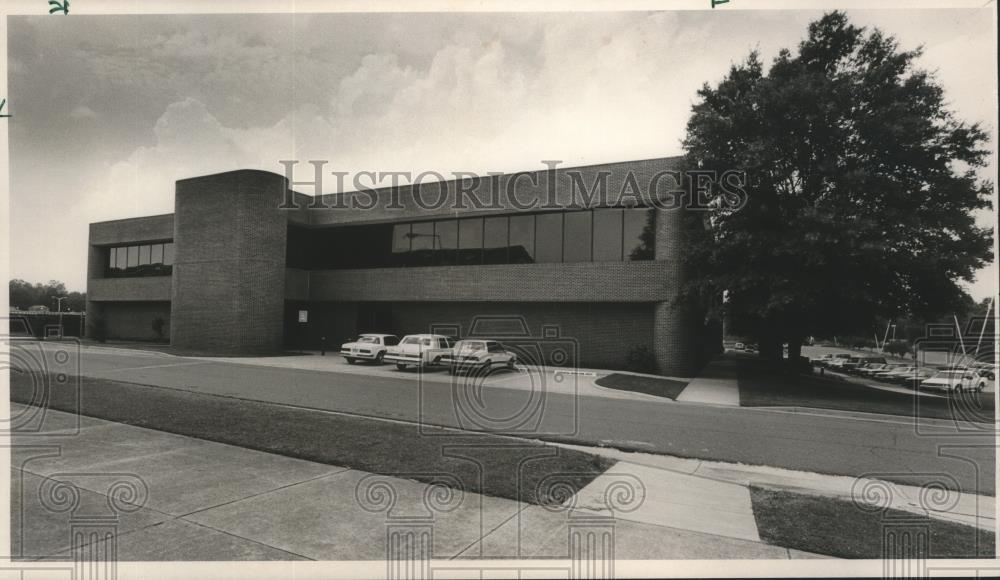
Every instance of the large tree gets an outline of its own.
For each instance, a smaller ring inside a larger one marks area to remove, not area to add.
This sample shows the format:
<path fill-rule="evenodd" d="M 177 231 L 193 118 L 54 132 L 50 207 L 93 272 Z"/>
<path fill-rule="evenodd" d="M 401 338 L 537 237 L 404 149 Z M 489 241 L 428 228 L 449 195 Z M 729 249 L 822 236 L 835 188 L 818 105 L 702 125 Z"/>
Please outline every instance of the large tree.
<path fill-rule="evenodd" d="M 86 306 L 86 294 L 79 292 L 68 292 L 63 281 L 51 280 L 45 284 L 28 282 L 21 279 L 14 279 L 9 281 L 9 303 L 11 307 L 15 307 L 25 310 L 32 306 L 39 305 L 48 306 L 53 312 L 57 311 L 58 304 L 55 298 L 65 296 L 66 300 L 62 301 L 62 307 L 64 311 L 73 311 L 77 312 L 84 311 Z"/>
<path fill-rule="evenodd" d="M 717 86 L 703 86 L 688 124 L 685 145 L 688 166 L 717 171 L 746 170 L 746 204 L 738 209 L 722 204 L 707 214 L 705 236 L 690 255 L 697 281 L 692 289 L 704 297 L 718 297 L 726 289 L 732 330 L 758 337 L 763 353 L 780 359 L 782 341 L 790 344 L 789 355 L 797 357 L 802 338 L 809 335 L 871 334 L 875 318 L 908 314 L 929 319 L 946 312 L 965 295 L 957 281 L 968 280 L 992 255 L 992 229 L 977 227 L 972 211 L 991 207 L 992 184 L 976 177 L 988 156 L 986 132 L 978 125 L 962 122 L 947 108 L 944 92 L 931 74 L 914 66 L 921 49 L 902 51 L 893 37 L 851 25 L 845 13 L 833 12 L 812 23 L 796 54 L 783 49 L 766 72 L 756 52 L 732 68 Z"/>

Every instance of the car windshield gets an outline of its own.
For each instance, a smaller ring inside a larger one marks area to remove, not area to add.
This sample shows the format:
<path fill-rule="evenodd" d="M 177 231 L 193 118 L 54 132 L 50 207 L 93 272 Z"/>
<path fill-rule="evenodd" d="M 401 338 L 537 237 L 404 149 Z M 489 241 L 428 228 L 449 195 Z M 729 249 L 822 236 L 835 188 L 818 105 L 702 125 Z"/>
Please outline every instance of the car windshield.
<path fill-rule="evenodd" d="M 937 378 L 951 378 L 962 375 L 964 371 L 958 370 L 945 370 L 939 371 L 934 375 Z"/>
<path fill-rule="evenodd" d="M 401 344 L 419 344 L 420 339 L 416 337 L 405 337 L 401 342 Z"/>
<path fill-rule="evenodd" d="M 377 343 L 378 341 L 377 337 L 364 335 L 364 336 L 359 337 L 357 341 L 359 343 Z"/>

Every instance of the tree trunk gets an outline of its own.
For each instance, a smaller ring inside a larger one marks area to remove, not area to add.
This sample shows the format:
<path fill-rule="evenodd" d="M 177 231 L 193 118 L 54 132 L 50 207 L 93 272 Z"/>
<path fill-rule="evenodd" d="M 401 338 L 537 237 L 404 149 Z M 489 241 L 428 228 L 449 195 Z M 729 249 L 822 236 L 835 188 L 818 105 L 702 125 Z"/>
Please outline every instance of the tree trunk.
<path fill-rule="evenodd" d="M 802 338 L 790 338 L 788 341 L 789 348 L 788 349 L 788 364 L 791 368 L 796 369 L 798 368 L 799 358 L 801 356 Z"/>

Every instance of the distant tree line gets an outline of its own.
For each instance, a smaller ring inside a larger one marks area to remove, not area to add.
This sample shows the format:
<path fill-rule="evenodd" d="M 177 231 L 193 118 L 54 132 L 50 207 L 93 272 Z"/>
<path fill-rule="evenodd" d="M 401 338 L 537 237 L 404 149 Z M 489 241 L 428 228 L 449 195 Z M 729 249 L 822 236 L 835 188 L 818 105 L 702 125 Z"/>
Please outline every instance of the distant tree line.
<path fill-rule="evenodd" d="M 14 279 L 9 282 L 9 304 L 11 308 L 18 308 L 25 311 L 32 306 L 42 305 L 47 307 L 53 312 L 57 311 L 57 297 L 67 297 L 62 303 L 62 311 L 82 312 L 86 309 L 86 294 L 78 291 L 68 292 L 64 283 L 56 280 L 51 280 L 44 284 L 40 283 L 31 283 L 21 279 Z"/>

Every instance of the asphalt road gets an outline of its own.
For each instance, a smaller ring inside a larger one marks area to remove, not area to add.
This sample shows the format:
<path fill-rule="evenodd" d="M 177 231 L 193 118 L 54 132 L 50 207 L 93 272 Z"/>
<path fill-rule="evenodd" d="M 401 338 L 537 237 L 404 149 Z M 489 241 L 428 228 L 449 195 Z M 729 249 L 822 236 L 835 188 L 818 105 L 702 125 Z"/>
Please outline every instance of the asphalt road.
<path fill-rule="evenodd" d="M 549 392 L 545 387 L 534 391 L 446 382 L 438 375 L 434 381 L 422 381 L 414 374 L 391 377 L 267 367 L 103 349 L 84 349 L 59 363 L 48 350 L 39 354 L 37 344 L 14 349 L 12 356 L 15 365 L 73 374 L 75 364 L 83 375 L 189 391 L 469 429 L 488 430 L 539 439 L 559 440 L 704 459 L 755 464 L 841 475 L 872 477 L 911 484 L 945 479 L 964 492 L 995 494 L 995 432 L 981 425 L 965 424 L 960 427 L 940 421 L 915 422 L 908 418 L 831 412 L 790 412 L 786 410 L 713 406 L 637 397 L 633 400 Z"/>

